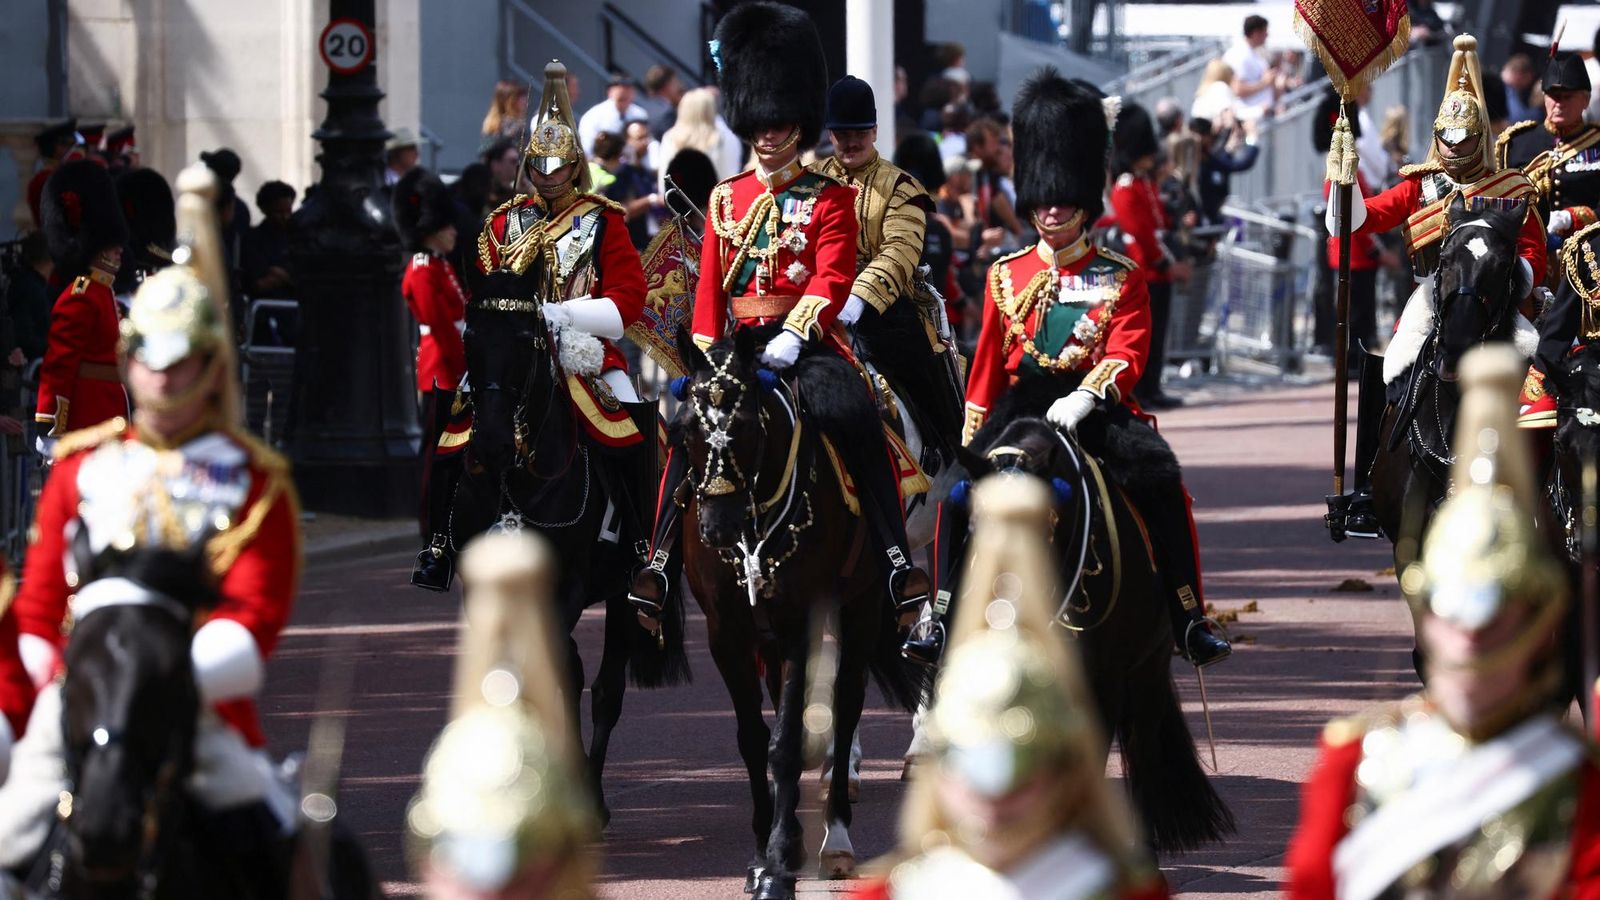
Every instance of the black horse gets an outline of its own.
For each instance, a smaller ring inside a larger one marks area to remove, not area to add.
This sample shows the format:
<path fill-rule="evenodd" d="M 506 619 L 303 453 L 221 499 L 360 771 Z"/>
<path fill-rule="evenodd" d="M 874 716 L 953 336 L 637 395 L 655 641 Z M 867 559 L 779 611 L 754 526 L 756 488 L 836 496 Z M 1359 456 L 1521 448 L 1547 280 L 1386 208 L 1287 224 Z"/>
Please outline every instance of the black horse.
<path fill-rule="evenodd" d="M 1559 399 L 1557 426 L 1553 434 L 1552 459 L 1545 486 L 1547 503 L 1542 506 L 1540 526 L 1556 558 L 1566 561 L 1574 596 L 1581 599 L 1570 606 L 1562 637 L 1566 677 L 1560 698 L 1570 701 L 1584 689 L 1583 607 L 1587 601 L 1583 587 L 1584 565 L 1600 566 L 1600 560 L 1584 559 L 1582 527 L 1583 507 L 1594 499 L 1584 497 L 1584 467 L 1600 465 L 1600 345 L 1585 340 L 1549 369 L 1547 383 Z M 1572 290 L 1564 283 L 1562 290 Z"/>
<path fill-rule="evenodd" d="M 575 721 L 584 679 L 583 663 L 571 633 L 586 607 L 603 601 L 606 610 L 604 647 L 591 692 L 592 732 L 588 755 L 591 786 L 603 819 L 608 818 L 601 781 L 610 736 L 620 717 L 629 671 L 637 686 L 650 687 L 687 681 L 689 672 L 683 649 L 683 609 L 676 603 L 663 619 L 659 638 L 643 630 L 626 598 L 629 576 L 641 563 L 633 545 L 636 528 L 622 527 L 613 542 L 602 540 L 608 519 L 627 522 L 630 493 L 607 450 L 584 435 L 541 306 L 537 301 L 492 299 L 523 296 L 527 288 L 514 282 L 527 276 L 496 274 L 481 278 L 467 309 L 464 340 L 474 424 L 465 467 L 453 504 L 449 534 L 457 549 L 498 522 L 534 528 L 552 543 L 562 564 L 557 596 L 559 617 L 568 635 L 569 692 Z M 654 443 L 656 435 L 645 433 L 643 440 Z"/>
<path fill-rule="evenodd" d="M 847 759 L 864 704 L 869 671 L 891 701 L 909 710 L 920 692 L 915 675 L 900 657 L 898 633 L 866 525 L 849 511 L 818 432 L 818 424 L 852 423 L 859 429 L 881 428 L 866 388 L 850 364 L 826 348 L 803 352 L 787 382 L 757 368 L 757 346 L 776 330 L 740 328 L 704 353 L 680 334 L 680 351 L 691 372 L 684 390 L 685 410 L 677 426 L 690 462 L 691 489 L 684 536 L 685 575 L 705 616 L 711 652 L 733 701 L 737 722 L 737 744 L 749 777 L 757 855 L 747 868 L 747 888 L 759 900 L 792 899 L 804 852 L 798 810 L 808 670 L 814 633 L 829 612 L 837 614 L 838 668 L 830 713 L 834 759 Z M 844 877 L 854 869 L 847 765 L 836 765 L 829 785 L 821 859 L 824 877 Z M 777 712 L 770 730 L 763 717 L 762 676 Z"/>
<path fill-rule="evenodd" d="M 190 550 L 141 549 L 127 552 L 107 550 L 81 568 L 85 584 L 114 577 L 117 591 L 103 592 L 76 622 L 65 653 L 62 720 L 67 789 L 58 808 L 58 819 L 28 883 L 41 896 L 90 900 L 222 897 L 271 900 L 285 896 L 305 845 L 280 834 L 276 818 L 259 806 L 218 812 L 205 810 L 185 789 L 193 769 L 199 700 L 189 643 L 198 618 L 218 602 L 202 541 Z M 335 826 L 329 849 L 323 896 L 366 900 L 378 894 L 361 849 Z"/>
<path fill-rule="evenodd" d="M 1183 851 L 1220 840 L 1235 829 L 1233 816 L 1204 773 L 1182 711 L 1171 672 L 1174 638 L 1162 583 L 1141 520 L 1115 476 L 1070 437 L 1040 418 L 1023 417 L 983 430 L 974 441 L 974 450 L 961 450 L 961 464 L 934 487 L 943 498 L 937 550 L 939 598 L 958 596 L 970 525 L 965 499 L 971 484 L 994 473 L 1040 478 L 1055 486 L 1060 503 L 1052 539 L 1065 588 L 1059 620 L 1063 640 L 1077 640 L 1106 733 L 1117 741 L 1131 795 L 1144 823 L 1152 847 L 1159 852 Z M 1163 475 L 1116 473 L 1123 479 Z"/>

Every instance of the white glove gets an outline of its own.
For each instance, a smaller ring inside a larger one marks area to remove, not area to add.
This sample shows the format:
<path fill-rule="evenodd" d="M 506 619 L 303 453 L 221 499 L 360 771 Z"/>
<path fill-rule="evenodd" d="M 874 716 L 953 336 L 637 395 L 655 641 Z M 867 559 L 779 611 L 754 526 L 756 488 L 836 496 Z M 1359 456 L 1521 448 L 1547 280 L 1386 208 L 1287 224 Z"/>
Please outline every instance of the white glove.
<path fill-rule="evenodd" d="M 1571 214 L 1568 210 L 1563 209 L 1552 212 L 1547 228 L 1550 233 L 1561 235 L 1565 235 L 1571 231 L 1573 226 L 1573 219 Z"/>
<path fill-rule="evenodd" d="M 860 320 L 865 308 L 865 301 L 855 294 L 851 294 L 843 308 L 837 316 L 838 321 L 847 326 L 853 326 Z"/>
<path fill-rule="evenodd" d="M 1358 185 L 1351 185 L 1351 191 L 1352 207 L 1351 211 L 1350 230 L 1353 235 L 1363 225 L 1367 217 L 1367 210 L 1364 197 Z M 1329 194 L 1325 215 L 1325 227 L 1330 235 L 1337 237 L 1339 232 L 1336 220 L 1337 202 L 1338 191 L 1336 186 Z"/>
<path fill-rule="evenodd" d="M 1519 301 L 1529 295 L 1533 287 L 1533 275 L 1530 263 L 1524 258 L 1519 257 L 1518 264 L 1514 270 L 1513 275 L 1512 296 Z"/>
<path fill-rule="evenodd" d="M 760 357 L 762 364 L 776 371 L 781 371 L 792 366 L 797 359 L 803 343 L 802 339 L 790 331 L 784 330 L 768 342 Z"/>
<path fill-rule="evenodd" d="M 613 301 L 604 297 L 596 298 L 585 296 L 569 300 L 558 305 L 564 310 L 571 327 L 600 338 L 616 340 L 623 336 L 625 329 L 620 312 Z"/>
<path fill-rule="evenodd" d="M 553 332 L 562 330 L 571 324 L 571 315 L 563 303 L 546 303 L 543 307 L 543 316 L 548 327 Z"/>
<path fill-rule="evenodd" d="M 260 690 L 264 679 L 264 663 L 253 635 L 241 624 L 234 620 L 217 618 L 208 622 L 197 631 L 191 641 L 191 657 L 201 698 L 205 703 L 216 703 L 253 696 Z"/>
<path fill-rule="evenodd" d="M 21 660 L 36 690 L 40 690 L 49 684 L 60 664 L 61 654 L 55 645 L 40 636 L 23 632 L 18 638 L 18 649 Z"/>
<path fill-rule="evenodd" d="M 1099 398 L 1087 390 L 1078 389 L 1053 402 L 1044 417 L 1052 424 L 1062 429 L 1074 431 L 1080 422 L 1096 407 Z"/>
<path fill-rule="evenodd" d="M 47 462 L 53 459 L 55 447 L 58 439 L 47 435 L 41 435 L 36 438 L 36 449 L 44 458 Z"/>

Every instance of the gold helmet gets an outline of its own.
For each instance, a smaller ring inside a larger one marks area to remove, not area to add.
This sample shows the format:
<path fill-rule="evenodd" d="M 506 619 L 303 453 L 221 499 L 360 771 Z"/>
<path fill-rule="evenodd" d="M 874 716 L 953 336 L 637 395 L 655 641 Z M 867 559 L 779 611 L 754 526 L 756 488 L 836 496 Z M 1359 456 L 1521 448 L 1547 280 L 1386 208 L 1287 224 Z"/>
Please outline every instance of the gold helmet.
<path fill-rule="evenodd" d="M 580 191 L 589 191 L 590 183 L 586 157 L 579 136 L 567 91 L 566 68 L 558 60 L 552 60 L 545 68 L 545 82 L 538 107 L 533 112 L 529 127 L 529 139 L 524 155 L 525 165 L 542 174 L 548 175 L 569 164 L 577 163 L 573 186 Z"/>
<path fill-rule="evenodd" d="M 1462 34 L 1454 39 L 1454 52 L 1442 100 L 1434 124 L 1434 140 L 1430 146 L 1428 162 L 1436 162 L 1458 181 L 1473 179 L 1496 168 L 1485 90 L 1474 36 Z M 1440 142 L 1453 147 L 1475 139 L 1479 140 L 1477 150 L 1472 156 L 1458 160 L 1449 160 L 1440 155 L 1438 148 Z"/>
<path fill-rule="evenodd" d="M 989 477 L 976 488 L 973 504 L 974 530 L 947 662 L 939 674 L 936 702 L 927 717 L 933 762 L 918 769 L 904 807 L 901 825 L 903 853 L 911 857 L 942 845 L 954 845 L 978 857 L 983 844 L 1003 845 L 1028 835 L 1063 833 L 1070 828 L 1083 828 L 1111 858 L 1132 862 L 1129 855 L 1138 842 L 1133 817 L 1123 797 L 1106 783 L 1103 772 L 1107 744 L 1081 664 L 1068 634 L 1054 626 L 1057 580 L 1048 542 L 1053 520 L 1053 495 L 1047 484 L 1028 476 L 1002 475 Z M 938 784 L 953 777 L 978 794 L 999 799 L 1038 777 L 1052 778 L 1051 796 L 1031 822 L 1018 826 L 1018 834 L 988 834 L 950 815 L 940 804 Z"/>
<path fill-rule="evenodd" d="M 209 377 L 197 380 L 195 391 L 213 389 L 222 425 L 239 425 L 239 389 L 235 374 L 235 353 L 223 256 L 215 213 L 216 179 L 208 168 L 197 163 L 181 172 L 177 180 L 177 248 L 172 254 L 173 264 L 143 280 L 119 326 L 119 358 L 124 366 L 132 359 L 161 372 L 197 353 L 207 357 Z M 169 408 L 191 401 L 192 394 L 160 401 Z M 141 405 L 150 406 L 150 398 L 134 398 Z"/>
<path fill-rule="evenodd" d="M 1463 386 L 1454 445 L 1457 454 L 1452 475 L 1453 493 L 1438 509 L 1423 540 L 1422 557 L 1405 568 L 1400 584 L 1419 621 L 1429 613 L 1473 632 L 1485 628 L 1508 610 L 1521 606 L 1530 612 L 1517 637 L 1471 662 L 1468 669 L 1491 671 L 1525 656 L 1528 643 L 1546 638 L 1566 609 L 1567 579 L 1533 527 L 1538 498 L 1525 433 L 1514 424 L 1515 398 L 1527 366 L 1514 350 L 1505 346 L 1475 349 L 1463 358 L 1461 369 Z"/>
<path fill-rule="evenodd" d="M 483 891 L 501 891 L 535 868 L 553 873 L 554 888 L 539 896 L 587 896 L 596 863 L 590 846 L 599 834 L 593 802 L 584 788 L 577 738 L 561 693 L 566 673 L 553 661 L 563 658 L 547 613 L 554 586 L 554 563 L 546 542 L 529 532 L 498 532 L 479 537 L 465 549 L 460 565 L 466 590 L 465 625 L 456 669 L 452 718 L 426 759 L 422 786 L 406 815 L 413 866 L 430 879 Z"/>

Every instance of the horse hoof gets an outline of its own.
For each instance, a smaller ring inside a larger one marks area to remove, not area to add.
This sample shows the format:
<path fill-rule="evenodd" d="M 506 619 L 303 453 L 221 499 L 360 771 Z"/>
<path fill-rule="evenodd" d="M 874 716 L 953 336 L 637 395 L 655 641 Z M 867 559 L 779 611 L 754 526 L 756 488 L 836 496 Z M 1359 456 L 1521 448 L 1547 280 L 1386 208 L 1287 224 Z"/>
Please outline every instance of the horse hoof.
<path fill-rule="evenodd" d="M 747 868 L 747 872 L 743 892 L 747 894 L 754 894 L 758 882 L 764 874 L 765 868 L 763 865 L 752 863 Z"/>
<path fill-rule="evenodd" d="M 860 790 L 861 784 L 859 779 L 855 778 L 851 778 L 848 783 L 847 790 L 847 798 L 851 803 L 855 803 L 859 802 Z"/>
<path fill-rule="evenodd" d="M 837 850 L 824 850 L 819 854 L 820 871 L 823 878 L 836 880 L 850 878 L 855 874 L 855 858 L 852 852 Z"/>
<path fill-rule="evenodd" d="M 757 881 L 752 900 L 795 900 L 796 878 L 792 875 L 770 874 L 763 873 Z"/>

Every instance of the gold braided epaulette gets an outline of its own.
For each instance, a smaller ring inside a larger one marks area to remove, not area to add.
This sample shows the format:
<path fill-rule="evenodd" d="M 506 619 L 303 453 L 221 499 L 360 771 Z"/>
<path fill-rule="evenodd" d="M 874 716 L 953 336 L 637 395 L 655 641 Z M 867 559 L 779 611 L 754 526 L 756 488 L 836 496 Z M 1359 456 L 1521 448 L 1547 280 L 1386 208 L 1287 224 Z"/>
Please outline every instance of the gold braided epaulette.
<path fill-rule="evenodd" d="M 1440 173 L 1444 172 L 1442 165 L 1436 161 L 1426 161 L 1401 167 L 1398 173 L 1400 177 L 1405 178 L 1417 175 Z"/>
<path fill-rule="evenodd" d="M 1495 148 L 1496 159 L 1499 167 L 1504 168 L 1508 166 L 1509 148 L 1510 143 L 1516 136 L 1540 124 L 1532 120 L 1528 120 L 1508 126 L 1497 138 Z"/>
<path fill-rule="evenodd" d="M 71 431 L 59 438 L 53 449 L 52 455 L 55 460 L 62 460 L 79 452 L 96 447 L 121 436 L 127 430 L 127 421 L 122 417 L 116 417 L 83 429 Z"/>
<path fill-rule="evenodd" d="M 627 210 L 623 205 L 609 198 L 602 195 L 591 193 L 581 193 L 580 197 L 598 204 L 617 213 L 625 215 Z"/>
<path fill-rule="evenodd" d="M 1139 264 L 1131 258 L 1097 244 L 1094 247 L 1095 252 L 1101 257 L 1109 261 L 1120 265 L 1129 270 L 1136 270 L 1140 268 Z"/>

